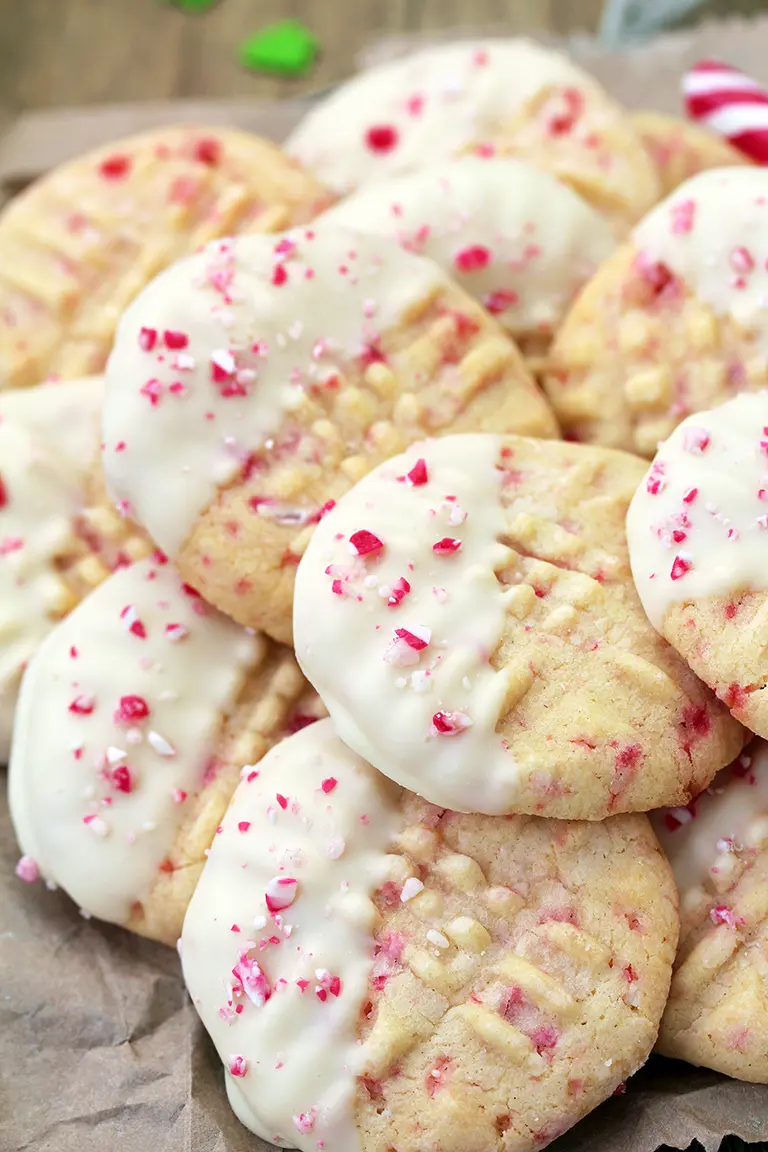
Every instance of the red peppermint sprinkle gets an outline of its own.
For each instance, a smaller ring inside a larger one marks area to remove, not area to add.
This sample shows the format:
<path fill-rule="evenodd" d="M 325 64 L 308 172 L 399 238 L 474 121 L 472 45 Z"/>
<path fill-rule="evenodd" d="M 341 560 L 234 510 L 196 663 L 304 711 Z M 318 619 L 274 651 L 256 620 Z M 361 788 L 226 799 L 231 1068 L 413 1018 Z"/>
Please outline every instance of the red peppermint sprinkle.
<path fill-rule="evenodd" d="M 709 445 L 711 439 L 709 434 L 704 428 L 691 426 L 686 428 L 683 435 L 683 447 L 685 451 L 695 454 L 699 454 L 705 451 Z"/>
<path fill-rule="evenodd" d="M 291 905 L 294 901 L 297 894 L 298 882 L 295 878 L 275 877 L 268 882 L 265 894 L 265 902 L 270 913 L 278 912 Z"/>
<path fill-rule="evenodd" d="M 457 269 L 465 274 L 481 270 L 487 267 L 491 261 L 492 255 L 490 250 L 482 245 L 471 245 L 458 252 L 454 258 L 454 263 Z"/>
<path fill-rule="evenodd" d="M 172 350 L 180 350 L 184 349 L 189 345 L 188 336 L 183 332 L 172 330 L 165 330 L 163 337 L 166 347 Z"/>
<path fill-rule="evenodd" d="M 154 378 L 148 381 L 141 387 L 139 391 L 141 395 L 149 399 L 151 406 L 156 407 L 159 403 L 163 390 L 163 386 L 158 379 Z"/>
<path fill-rule="evenodd" d="M 133 783 L 130 771 L 128 767 L 124 765 L 120 765 L 113 769 L 111 776 L 112 784 L 117 791 L 127 794 L 132 792 L 133 787 Z"/>
<path fill-rule="evenodd" d="M 26 883 L 33 883 L 38 879 L 40 874 L 38 865 L 34 858 L 28 855 L 24 855 L 18 861 L 15 868 L 15 875 L 21 880 Z"/>
<path fill-rule="evenodd" d="M 238 824 L 238 830 L 242 833 L 246 833 L 249 829 L 251 825 L 251 821 L 239 821 Z"/>
<path fill-rule="evenodd" d="M 685 234 L 692 231 L 696 206 L 695 201 L 689 199 L 673 204 L 670 210 L 672 221 L 672 229 L 673 234 Z"/>
<path fill-rule="evenodd" d="M 457 539 L 448 537 L 444 537 L 433 545 L 433 551 L 438 555 L 449 555 L 458 552 L 461 548 L 461 541 Z"/>
<path fill-rule="evenodd" d="M 390 125 L 374 125 L 368 129 L 365 135 L 365 141 L 368 148 L 375 153 L 387 153 L 396 147 L 399 137 L 396 128 Z"/>
<path fill-rule="evenodd" d="M 89 715 L 94 712 L 95 704 L 95 697 L 89 694 L 81 694 L 74 699 L 68 706 L 69 712 L 78 715 Z"/>
<path fill-rule="evenodd" d="M 490 314 L 495 315 L 501 314 L 519 303 L 519 294 L 513 290 L 507 290 L 499 289 L 488 293 L 483 299 L 483 305 Z"/>
<path fill-rule="evenodd" d="M 283 264 L 278 264 L 274 267 L 271 279 L 272 284 L 276 286 L 281 286 L 285 284 L 288 278 L 287 270 Z"/>
<path fill-rule="evenodd" d="M 229 1073 L 235 1077 L 244 1077 L 247 1073 L 248 1069 L 248 1065 L 244 1056 L 238 1055 L 230 1055 L 228 1062 Z"/>
<path fill-rule="evenodd" d="M 328 794 L 336 788 L 338 782 L 336 778 L 332 777 L 330 777 L 323 779 L 321 786 L 323 793 Z"/>
<path fill-rule="evenodd" d="M 401 603 L 405 596 L 409 594 L 411 590 L 410 584 L 404 577 L 400 577 L 394 583 L 387 601 L 388 606 L 393 607 Z"/>
<path fill-rule="evenodd" d="M 373 533 L 367 530 L 358 530 L 350 536 L 349 543 L 352 551 L 358 555 L 363 556 L 373 555 L 383 550 L 384 546 L 383 542 Z"/>
<path fill-rule="evenodd" d="M 755 261 L 748 249 L 742 246 L 737 246 L 732 249 L 729 258 L 729 262 L 733 270 L 741 274 L 745 274 L 752 271 L 755 266 Z"/>
<path fill-rule="evenodd" d="M 0 509 L 6 507 L 8 503 L 8 495 L 6 486 L 0 474 Z"/>
<path fill-rule="evenodd" d="M 433 725 L 437 732 L 442 735 L 452 736 L 458 734 L 472 725 L 472 721 L 466 714 L 459 712 L 450 712 L 438 711 L 433 715 L 432 720 Z"/>
<path fill-rule="evenodd" d="M 146 352 L 151 351 L 156 345 L 158 333 L 156 329 L 152 328 L 142 327 L 139 333 L 138 342 L 141 349 Z"/>
<path fill-rule="evenodd" d="M 277 801 L 281 809 L 285 810 L 288 805 L 288 799 L 284 795 L 277 793 L 276 796 Z"/>
<path fill-rule="evenodd" d="M 416 462 L 411 470 L 407 474 L 407 478 L 411 485 L 415 487 L 425 485 L 428 481 L 428 475 L 426 462 L 423 458 L 419 458 Z"/>
<path fill-rule="evenodd" d="M 408 646 L 416 651 L 420 651 L 424 649 L 428 646 L 430 635 L 429 629 L 421 629 L 422 637 L 409 630 L 404 628 L 399 628 L 395 630 L 395 635 L 400 639 L 404 641 Z M 426 638 L 423 637 L 426 633 Z"/>
<path fill-rule="evenodd" d="M 689 504 L 693 502 L 696 498 L 698 494 L 698 488 L 694 487 L 691 487 L 684 492 L 682 499 L 685 504 Z"/>
<path fill-rule="evenodd" d="M 188 636 L 188 630 L 186 626 L 180 623 L 168 623 L 165 628 L 165 634 L 167 639 L 172 642 L 177 642 Z"/>
<path fill-rule="evenodd" d="M 744 925 L 744 919 L 735 915 L 732 909 L 725 905 L 718 905 L 710 910 L 710 917 L 714 924 L 719 925 L 724 924 L 731 928 L 735 928 Z"/>
<path fill-rule="evenodd" d="M 137 695 L 126 695 L 120 697 L 118 706 L 113 715 L 114 722 L 119 725 L 132 724 L 147 719 L 150 714 L 150 709 L 145 699 Z"/>
<path fill-rule="evenodd" d="M 129 172 L 132 166 L 132 162 L 129 156 L 122 154 L 116 154 L 102 161 L 99 167 L 99 171 L 103 178 L 113 180 L 123 179 Z"/>
<path fill-rule="evenodd" d="M 670 574 L 670 578 L 674 581 L 678 580 L 691 570 L 693 566 L 691 559 L 683 554 L 678 554 L 674 559 Z"/>
<path fill-rule="evenodd" d="M 195 145 L 194 151 L 195 159 L 211 168 L 217 166 L 221 159 L 222 147 L 220 141 L 213 137 L 206 137 L 198 140 Z"/>
<path fill-rule="evenodd" d="M 211 356 L 211 375 L 214 382 L 218 384 L 226 383 L 232 378 L 236 370 L 236 364 L 235 359 L 231 351 L 224 349 L 215 351 Z"/>

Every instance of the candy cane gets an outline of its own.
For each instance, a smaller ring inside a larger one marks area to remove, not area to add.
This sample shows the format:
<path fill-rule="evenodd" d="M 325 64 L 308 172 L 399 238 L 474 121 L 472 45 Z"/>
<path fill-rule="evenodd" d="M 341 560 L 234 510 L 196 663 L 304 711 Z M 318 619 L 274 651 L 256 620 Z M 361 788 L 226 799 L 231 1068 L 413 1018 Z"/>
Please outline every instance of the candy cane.
<path fill-rule="evenodd" d="M 699 62 L 684 76 L 682 90 L 687 112 L 692 119 L 727 139 L 731 144 L 757 163 L 768 164 L 768 90 L 730 65 L 714 59 L 707 59 Z"/>

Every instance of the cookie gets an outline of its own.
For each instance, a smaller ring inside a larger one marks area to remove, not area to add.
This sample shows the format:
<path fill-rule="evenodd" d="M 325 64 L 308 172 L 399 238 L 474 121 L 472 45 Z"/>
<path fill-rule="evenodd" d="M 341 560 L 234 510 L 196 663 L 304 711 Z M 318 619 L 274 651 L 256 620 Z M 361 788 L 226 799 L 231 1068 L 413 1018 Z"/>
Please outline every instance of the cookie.
<path fill-rule="evenodd" d="M 146 559 L 111 576 L 46 638 L 24 676 L 10 762 L 9 793 L 12 818 L 23 856 L 18 869 L 23 878 L 39 875 L 63 888 L 87 913 L 174 945 L 207 848 L 236 786 L 242 766 L 256 760 L 284 733 L 305 686 L 291 653 L 236 625 L 208 607 L 168 564 Z"/>
<path fill-rule="evenodd" d="M 768 1011 L 765 994 L 768 965 L 768 745 L 757 739 L 731 767 L 721 772 L 707 791 L 686 807 L 654 813 L 651 820 L 674 871 L 680 896 L 681 938 L 668 1003 L 662 1022 L 657 1049 L 666 1055 L 708 1067 L 743 1080 L 768 1084 Z"/>
<path fill-rule="evenodd" d="M 487 314 L 434 264 L 404 251 L 385 237 L 361 236 L 330 226 L 287 233 L 279 238 L 245 237 L 218 242 L 162 273 L 122 316 L 109 366 L 104 416 L 104 467 L 112 496 L 144 527 L 206 599 L 240 622 L 288 642 L 295 567 L 319 519 L 338 497 L 373 466 L 428 433 L 496 428 L 554 437 L 558 430 L 548 405 L 527 372 L 515 344 Z"/>
<path fill-rule="evenodd" d="M 660 113 L 645 110 L 632 114 L 632 120 L 653 163 L 659 179 L 661 195 L 667 196 L 686 180 L 707 169 L 751 164 L 749 160 L 722 137 L 695 123 Z"/>
<path fill-rule="evenodd" d="M 768 441 L 768 391 L 743 394 L 716 409 L 687 418 L 662 445 L 644 481 L 635 494 L 626 520 L 633 575 L 640 599 L 652 624 L 679 652 L 747 728 L 768 737 L 768 578 L 764 561 L 768 555 Z"/>
<path fill-rule="evenodd" d="M 479 158 L 465 157 L 364 187 L 324 214 L 321 221 L 381 235 L 437 262 L 512 335 L 531 364 L 543 354 L 579 288 L 616 247 L 609 226 L 601 216 L 563 184 L 530 165 L 509 158 L 489 163 Z"/>
<path fill-rule="evenodd" d="M 765 308 L 768 279 L 763 251 L 768 241 L 768 171 L 755 166 L 707 171 L 684 184 L 637 225 L 631 241 L 610 257 L 580 293 L 553 343 L 550 355 L 551 369 L 543 382 L 567 437 L 653 456 L 658 446 L 686 416 L 730 399 L 736 392 L 764 387 L 768 382 L 768 325 Z"/>
<path fill-rule="evenodd" d="M 45 635 L 94 586 L 107 576 L 112 568 L 148 553 L 152 546 L 108 506 L 90 508 L 99 443 L 99 416 L 103 383 L 98 377 L 0 394 L 0 764 L 7 761 L 19 684 L 24 668 Z"/>
<path fill-rule="evenodd" d="M 743 746 L 742 730 L 649 624 L 631 582 L 624 525 L 626 509 L 644 470 L 641 462 L 627 455 L 587 447 L 512 437 L 467 435 L 422 442 L 374 471 L 338 502 L 321 522 L 302 559 L 297 575 L 294 620 L 297 659 L 325 703 L 342 739 L 384 773 L 435 803 L 459 810 L 493 814 L 513 812 L 592 820 L 623 811 L 646 811 L 675 796 L 681 803 L 698 793 Z"/>
<path fill-rule="evenodd" d="M 52 171 L 13 201 L 0 217 L 0 389 L 33 385 L 49 376 L 73 378 L 103 370 L 118 318 L 136 294 L 164 267 L 213 238 L 237 232 L 274 232 L 306 221 L 331 202 L 327 191 L 269 141 L 227 128 L 171 126 L 127 139 L 82 156 Z"/>
<path fill-rule="evenodd" d="M 239 786 L 217 836 L 186 916 L 181 944 L 182 967 L 190 995 L 224 1062 L 229 1102 L 244 1125 L 271 1142 L 315 1152 L 316 1148 L 411 1152 L 437 1147 L 446 1152 L 519 1152 L 545 1146 L 612 1093 L 643 1063 L 652 1047 L 667 993 L 678 928 L 674 883 L 645 816 L 618 816 L 598 824 L 465 815 L 440 809 L 394 787 L 337 740 L 330 721 L 322 721 L 276 746 Z"/>

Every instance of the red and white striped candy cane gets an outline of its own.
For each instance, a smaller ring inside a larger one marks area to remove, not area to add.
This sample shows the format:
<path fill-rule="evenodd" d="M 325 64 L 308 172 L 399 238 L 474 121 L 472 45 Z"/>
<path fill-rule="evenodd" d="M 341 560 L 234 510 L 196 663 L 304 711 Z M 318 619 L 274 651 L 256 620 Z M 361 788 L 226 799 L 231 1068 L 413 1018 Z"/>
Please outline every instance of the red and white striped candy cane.
<path fill-rule="evenodd" d="M 684 77 L 682 87 L 686 110 L 691 118 L 724 137 L 734 146 L 758 164 L 768 164 L 768 90 L 732 66 L 715 59 L 708 59 L 698 62 Z"/>

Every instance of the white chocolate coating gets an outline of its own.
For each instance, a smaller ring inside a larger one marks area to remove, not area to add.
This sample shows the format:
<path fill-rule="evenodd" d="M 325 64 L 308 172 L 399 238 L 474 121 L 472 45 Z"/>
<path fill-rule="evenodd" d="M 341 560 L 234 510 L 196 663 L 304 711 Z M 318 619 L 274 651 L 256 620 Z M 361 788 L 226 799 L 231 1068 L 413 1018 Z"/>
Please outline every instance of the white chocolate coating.
<path fill-rule="evenodd" d="M 6 762 L 10 748 L 12 727 L 21 672 L 52 625 L 52 616 L 59 607 L 61 584 L 54 572 L 54 564 L 73 536 L 76 517 L 83 503 L 85 482 L 98 453 L 98 415 L 103 391 L 99 377 L 59 384 L 50 384 L 0 394 L 0 763 Z"/>
<path fill-rule="evenodd" d="M 670 604 L 768 588 L 768 391 L 741 394 L 718 408 L 693 415 L 684 421 L 660 447 L 655 460 L 632 500 L 627 517 L 627 532 L 633 576 L 642 604 L 652 624 L 660 631 Z"/>
<path fill-rule="evenodd" d="M 502 473 L 496 467 L 501 439 L 491 435 L 458 435 L 420 443 L 365 476 L 321 521 L 298 568 L 294 607 L 294 630 L 297 659 L 324 702 L 343 740 L 387 775 L 436 804 L 456 810 L 494 814 L 509 811 L 520 784 L 518 765 L 495 730 L 509 689 L 506 673 L 489 663 L 502 637 L 510 593 L 495 576 L 511 553 L 500 540 L 507 520 L 501 501 Z M 357 557 L 352 541 L 361 530 L 377 537 L 384 547 Z"/>
<path fill-rule="evenodd" d="M 37 861 L 41 875 L 61 886 L 87 912 L 115 923 L 125 923 L 133 903 L 149 896 L 160 867 L 170 850 L 191 798 L 202 786 L 223 717 L 233 706 L 263 643 L 208 607 L 182 583 L 172 567 L 146 560 L 113 574 L 48 635 L 30 665 L 22 684 L 10 762 L 9 795 L 12 818 L 22 852 Z"/>
<path fill-rule="evenodd" d="M 740 166 L 706 171 L 687 181 L 651 211 L 635 228 L 632 238 L 646 260 L 664 264 L 683 280 L 694 295 L 720 315 L 729 316 L 754 335 L 757 350 L 763 356 L 768 356 L 768 172 L 759 167 Z"/>
<path fill-rule="evenodd" d="M 726 890 L 731 885 L 734 865 L 748 861 L 755 852 L 762 849 L 768 836 L 768 744 L 757 738 L 733 765 L 719 773 L 710 786 L 685 808 L 664 809 L 651 814 L 652 824 L 673 870 L 683 909 L 696 903 L 704 887 L 718 891 Z"/>
<path fill-rule="evenodd" d="M 402 821 L 396 805 L 398 791 L 339 741 L 329 720 L 321 720 L 277 745 L 260 761 L 257 772 L 245 768 L 186 914 L 181 944 L 183 970 L 189 993 L 225 1065 L 229 1101 L 242 1123 L 266 1140 L 305 1151 L 355 1152 L 359 1145 L 353 1117 L 355 1075 L 362 1069 L 364 1049 L 357 1041 L 357 1028 L 372 966 L 376 912 L 371 898 L 388 876 L 387 850 Z"/>
<path fill-rule="evenodd" d="M 368 70 L 348 81 L 306 115 L 284 146 L 327 185 L 343 193 L 363 184 L 424 167 L 454 155 L 513 113 L 545 86 L 559 83 L 594 86 L 594 82 L 566 58 L 531 41 L 521 38 L 464 41 L 433 46 Z"/>
<path fill-rule="evenodd" d="M 445 282 L 439 269 L 380 238 L 359 236 L 331 227 L 316 231 L 300 229 L 282 236 L 249 236 L 216 242 L 160 274 L 123 314 L 108 367 L 103 423 L 105 472 L 112 495 L 127 504 L 158 544 L 171 555 L 178 551 L 220 487 L 235 479 L 252 453 L 268 445 L 308 387 L 329 379 L 344 363 L 361 354 L 378 335 L 396 325 L 408 305 Z"/>
<path fill-rule="evenodd" d="M 403 248 L 431 258 L 499 320 L 514 336 L 551 335 L 578 289 L 616 246 L 607 222 L 569 188 L 529 164 L 509 158 L 485 159 L 465 157 L 364 187 L 326 212 L 320 220 L 385 236 L 399 242 Z"/>

